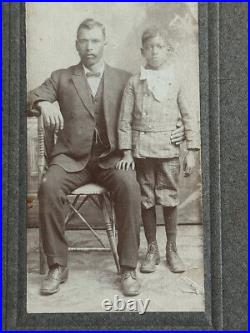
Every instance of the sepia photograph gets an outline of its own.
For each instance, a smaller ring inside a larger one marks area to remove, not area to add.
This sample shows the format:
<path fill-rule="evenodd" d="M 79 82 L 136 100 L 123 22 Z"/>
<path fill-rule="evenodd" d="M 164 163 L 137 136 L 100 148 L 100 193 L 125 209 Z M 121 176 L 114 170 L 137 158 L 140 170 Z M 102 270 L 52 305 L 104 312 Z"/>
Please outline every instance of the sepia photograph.
<path fill-rule="evenodd" d="M 205 312 L 204 270 L 204 222 L 202 218 L 202 190 L 201 135 L 200 120 L 201 114 L 199 68 L 199 35 L 198 2 L 172 2 L 168 3 L 146 2 L 135 3 L 117 2 L 98 3 L 64 2 L 52 3 L 26 2 L 27 129 L 27 313 L 88 313 L 135 312 L 139 316 L 149 312 Z"/>

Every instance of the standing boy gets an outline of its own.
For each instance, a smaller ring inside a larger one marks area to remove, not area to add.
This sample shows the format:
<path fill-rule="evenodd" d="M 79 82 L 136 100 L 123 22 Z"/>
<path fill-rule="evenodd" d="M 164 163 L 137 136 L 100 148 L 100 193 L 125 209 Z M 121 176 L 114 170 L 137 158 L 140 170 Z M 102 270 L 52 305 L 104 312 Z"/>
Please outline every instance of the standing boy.
<path fill-rule="evenodd" d="M 171 271 L 176 273 L 185 271 L 185 267 L 177 252 L 176 242 L 177 230 L 178 181 L 180 170 L 180 164 L 179 160 L 180 148 L 171 142 L 171 133 L 176 127 L 177 120 L 181 117 L 184 124 L 187 147 L 187 153 L 184 159 L 183 167 L 185 176 L 190 176 L 195 165 L 195 154 L 200 148 L 200 137 L 198 117 L 196 111 L 191 108 L 186 99 L 182 81 L 171 58 L 171 47 L 168 41 L 166 31 L 154 27 L 145 31 L 142 36 L 142 54 L 146 62 L 146 67 L 142 67 L 140 73 L 130 78 L 124 92 L 122 103 L 119 128 L 119 147 L 124 153 L 123 159 L 117 164 L 117 168 L 125 170 L 136 167 L 137 177 L 140 184 L 142 197 L 142 216 L 146 238 L 148 243 L 148 250 L 144 261 L 141 266 L 141 273 L 153 272 L 160 259 L 156 238 L 156 214 L 155 205 L 162 205 L 167 239 L 166 252 L 166 260 Z"/>

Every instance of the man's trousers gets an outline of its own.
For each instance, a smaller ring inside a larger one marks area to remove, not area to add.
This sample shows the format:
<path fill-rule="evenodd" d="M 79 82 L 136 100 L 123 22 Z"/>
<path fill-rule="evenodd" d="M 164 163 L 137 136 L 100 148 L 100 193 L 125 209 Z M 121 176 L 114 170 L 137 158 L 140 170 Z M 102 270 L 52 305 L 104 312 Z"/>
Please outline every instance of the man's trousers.
<path fill-rule="evenodd" d="M 118 252 L 120 265 L 135 268 L 137 263 L 139 243 L 139 238 L 141 218 L 141 203 L 139 186 L 136 180 L 135 171 L 130 170 L 126 171 L 113 169 L 102 169 L 97 165 L 86 168 L 80 171 L 71 173 L 67 172 L 61 167 L 57 165 L 51 165 L 48 170 L 39 189 L 39 214 L 43 244 L 47 258 L 49 267 L 55 264 L 67 266 L 68 246 L 65 237 L 65 227 L 64 223 L 65 217 L 65 212 L 66 196 L 78 187 L 93 181 L 104 187 L 112 193 L 115 206 L 116 219 L 118 230 Z"/>

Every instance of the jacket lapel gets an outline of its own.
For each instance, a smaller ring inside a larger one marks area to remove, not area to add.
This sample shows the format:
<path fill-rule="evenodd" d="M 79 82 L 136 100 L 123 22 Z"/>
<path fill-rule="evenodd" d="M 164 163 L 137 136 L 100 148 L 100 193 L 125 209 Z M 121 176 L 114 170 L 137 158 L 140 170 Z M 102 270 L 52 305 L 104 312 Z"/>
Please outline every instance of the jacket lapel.
<path fill-rule="evenodd" d="M 115 88 L 116 88 L 113 81 L 112 73 L 112 69 L 107 65 L 105 65 L 104 76 L 104 81 L 103 96 L 103 100 L 104 114 L 107 126 L 107 130 L 109 130 L 110 125 L 109 127 L 108 125 L 112 123 L 113 119 L 113 112 L 114 108 L 113 99 L 114 101 L 113 95 Z"/>
<path fill-rule="evenodd" d="M 88 110 L 93 117 L 94 117 L 94 111 L 92 99 L 90 92 L 90 89 L 87 82 L 82 65 L 81 64 L 76 65 L 73 70 L 72 73 L 72 80 L 74 84 L 78 94 L 81 99 L 81 100 L 84 105 Z"/>

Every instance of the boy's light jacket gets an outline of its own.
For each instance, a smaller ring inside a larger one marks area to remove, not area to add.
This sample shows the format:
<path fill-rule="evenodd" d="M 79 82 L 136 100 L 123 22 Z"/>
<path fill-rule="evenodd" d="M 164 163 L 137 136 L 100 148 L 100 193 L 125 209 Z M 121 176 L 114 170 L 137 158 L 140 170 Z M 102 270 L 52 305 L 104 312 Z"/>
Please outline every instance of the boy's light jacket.
<path fill-rule="evenodd" d="M 187 149 L 200 149 L 200 134 L 199 119 L 197 111 L 187 101 L 186 93 L 181 84 L 181 78 L 177 75 L 173 76 L 166 82 L 167 96 L 162 102 L 158 101 L 148 87 L 147 80 L 143 79 L 140 74 L 131 77 L 126 86 L 124 92 L 121 106 L 120 119 L 118 128 L 119 146 L 120 149 L 132 149 L 134 157 L 141 158 L 145 157 L 160 158 L 171 158 L 179 156 L 180 147 L 171 143 L 170 139 L 172 131 L 176 129 L 177 122 L 181 118 L 185 128 L 185 132 Z"/>

